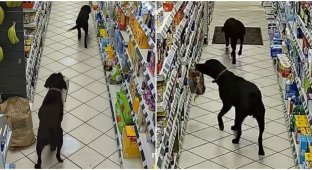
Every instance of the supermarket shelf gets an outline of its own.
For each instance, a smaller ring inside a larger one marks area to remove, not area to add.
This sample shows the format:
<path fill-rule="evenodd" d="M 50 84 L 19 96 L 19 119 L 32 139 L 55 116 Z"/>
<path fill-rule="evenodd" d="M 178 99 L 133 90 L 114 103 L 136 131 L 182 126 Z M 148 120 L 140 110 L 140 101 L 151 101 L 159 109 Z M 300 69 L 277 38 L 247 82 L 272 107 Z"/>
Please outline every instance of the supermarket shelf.
<path fill-rule="evenodd" d="M 170 26 L 177 11 L 179 10 L 183 3 L 183 1 L 178 1 L 175 5 L 173 9 L 171 10 L 173 11 L 168 12 L 164 12 L 164 17 L 163 22 L 161 26 L 157 28 L 156 35 L 157 35 L 157 39 L 160 39 L 161 37 L 166 38 L 167 34 L 167 32 Z M 160 11 L 161 9 L 156 10 L 159 11 L 156 13 L 160 13 Z"/>
<path fill-rule="evenodd" d="M 281 99 L 283 104 L 284 112 L 285 121 L 287 126 L 288 132 L 289 137 L 291 145 L 292 145 L 293 155 L 295 159 L 294 159 L 296 166 L 297 164 L 299 168 L 302 169 L 302 165 L 299 164 L 299 160 L 298 156 L 299 150 L 298 144 L 296 143 L 295 136 L 293 132 L 290 132 L 289 116 L 287 112 L 287 104 L 285 98 L 285 92 L 280 85 L 280 83 L 279 82 L 279 87 L 281 94 Z M 279 76 L 278 73 L 277 76 Z"/>
<path fill-rule="evenodd" d="M 122 89 L 126 90 L 126 94 L 131 108 L 133 102 L 130 93 L 129 83 L 126 80 L 122 82 L 122 85 L 108 85 L 111 107 L 114 120 L 115 129 L 118 140 L 117 144 L 119 149 L 119 155 L 121 159 L 122 168 L 131 169 L 141 169 L 145 168 L 151 169 L 154 163 L 154 159 L 151 154 L 154 153 L 154 145 L 150 140 L 145 132 L 141 132 L 137 124 L 134 124 L 134 128 L 136 133 L 137 141 L 141 155 L 141 158 L 129 159 L 125 159 L 122 150 L 122 142 L 121 135 L 117 129 L 118 129 L 115 110 L 115 105 L 111 102 L 116 100 L 116 93 Z M 127 46 L 129 41 L 130 36 L 128 32 L 118 29 L 120 32 L 125 49 L 124 54 L 120 54 L 116 52 L 115 53 L 117 57 L 119 67 L 122 68 L 121 61 L 128 58 L 131 64 L 130 68 L 133 73 L 131 74 L 135 75 L 135 81 L 138 93 L 141 93 L 141 86 L 143 78 L 136 76 L 137 74 L 133 68 L 133 63 L 130 58 L 128 54 Z M 140 103 L 146 121 L 148 125 L 148 130 L 151 135 L 153 140 L 155 141 L 155 136 L 150 132 L 154 132 L 154 124 L 152 118 L 152 112 L 147 109 L 147 107 L 144 108 L 144 100 L 141 98 Z M 132 111 L 132 117 L 135 123 L 137 118 L 136 116 Z M 106 57 L 104 53 L 101 53 L 102 63 Z M 99 37 L 99 46 L 102 50 L 102 45 Z M 105 76 L 109 72 L 104 71 Z M 115 22 L 113 21 L 106 21 L 109 22 Z M 109 3 L 114 3 L 113 1 Z"/>
<path fill-rule="evenodd" d="M 148 109 L 148 107 L 144 99 L 142 97 L 140 100 L 141 107 L 143 111 L 144 116 L 146 121 L 149 125 L 148 126 L 150 135 L 152 136 L 152 142 L 156 141 L 155 140 L 155 131 L 154 116 L 154 112 Z M 141 86 L 142 78 L 140 78 L 136 76 L 137 74 L 133 67 L 133 63 L 130 56 L 129 56 L 128 49 L 126 49 L 126 54 L 128 57 L 127 57 L 131 64 L 130 68 L 133 73 L 134 76 L 135 74 L 135 79 L 136 87 L 138 92 L 141 93 L 142 89 Z"/>
<path fill-rule="evenodd" d="M 147 75 L 147 79 L 149 80 L 148 83 L 149 83 L 148 85 L 150 89 L 152 92 L 153 98 L 155 98 L 156 89 L 155 82 L 156 84 L 155 79 L 152 75 L 152 74 L 149 69 L 145 69 L 145 73 L 143 74 Z M 139 54 L 140 58 L 142 59 L 141 62 L 142 64 L 146 65 L 147 63 L 147 56 L 149 49 L 142 49 L 138 47 L 138 43 L 136 42 L 135 37 L 134 39 L 136 43 L 136 46 L 135 46 L 137 54 Z M 127 28 L 127 32 L 129 33 L 130 37 L 134 37 L 132 32 L 131 28 Z"/>
<path fill-rule="evenodd" d="M 121 90 L 121 87 L 118 85 L 112 85 L 108 84 L 109 95 L 110 99 L 110 104 L 112 109 L 112 113 L 114 117 L 114 125 L 117 139 L 119 144 L 118 147 L 119 153 L 121 154 L 121 158 L 122 168 L 125 169 L 143 169 L 143 167 L 141 159 L 139 158 L 126 159 L 123 154 L 122 148 L 122 138 L 120 132 L 119 132 L 116 118 L 117 116 L 115 110 L 116 110 L 115 105 L 112 101 L 117 101 L 116 92 Z"/>
<path fill-rule="evenodd" d="M 303 33 L 307 39 L 310 45 L 312 45 L 312 38 L 311 33 L 306 27 L 303 21 L 300 16 L 299 17 L 296 13 L 294 16 L 295 16 L 295 19 Z"/>
<path fill-rule="evenodd" d="M 38 8 L 37 8 L 40 2 L 39 1 L 35 1 L 35 3 L 33 7 L 31 8 L 24 8 L 23 11 L 25 13 L 32 13 L 38 11 Z"/>
<path fill-rule="evenodd" d="M 156 48 L 155 39 L 154 41 L 151 37 L 151 33 L 152 33 L 151 29 L 147 27 L 147 25 L 143 22 L 143 18 L 142 17 L 135 14 L 135 10 L 130 7 L 128 3 L 127 10 L 126 8 L 122 6 L 121 2 L 118 2 L 118 5 L 127 16 L 130 16 L 131 13 L 136 19 L 140 25 L 141 29 L 144 31 L 145 35 L 149 37 L 149 42 L 148 42 L 150 46 L 154 53 L 156 53 Z M 148 2 L 141 2 L 144 3 L 150 3 Z"/>

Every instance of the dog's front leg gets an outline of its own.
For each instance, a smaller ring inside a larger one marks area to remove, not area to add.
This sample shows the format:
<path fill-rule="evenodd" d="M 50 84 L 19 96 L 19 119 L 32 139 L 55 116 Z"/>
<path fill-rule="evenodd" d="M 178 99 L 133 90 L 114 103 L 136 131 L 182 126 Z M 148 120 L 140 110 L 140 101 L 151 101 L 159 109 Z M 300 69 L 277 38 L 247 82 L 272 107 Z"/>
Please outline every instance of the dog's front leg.
<path fill-rule="evenodd" d="M 222 118 L 231 108 L 232 106 L 228 104 L 224 104 L 223 102 L 223 106 L 221 110 L 218 115 L 218 122 L 219 128 L 222 132 L 224 129 L 224 124 Z"/>
<path fill-rule="evenodd" d="M 242 55 L 242 51 L 244 40 L 244 36 L 240 38 L 240 48 L 238 54 L 239 56 Z"/>
<path fill-rule="evenodd" d="M 84 29 L 85 33 L 84 44 L 85 48 L 87 48 L 87 41 L 88 31 L 88 27 L 87 25 Z"/>
<path fill-rule="evenodd" d="M 232 59 L 232 64 L 236 64 L 236 52 L 237 38 L 231 38 L 231 45 L 232 51 L 231 55 Z"/>

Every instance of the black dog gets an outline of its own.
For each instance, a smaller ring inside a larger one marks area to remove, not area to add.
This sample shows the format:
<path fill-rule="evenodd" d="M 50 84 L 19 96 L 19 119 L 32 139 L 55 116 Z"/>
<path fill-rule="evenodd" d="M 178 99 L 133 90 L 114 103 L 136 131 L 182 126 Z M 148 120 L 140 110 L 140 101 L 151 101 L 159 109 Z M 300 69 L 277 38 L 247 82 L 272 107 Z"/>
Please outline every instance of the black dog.
<path fill-rule="evenodd" d="M 240 21 L 233 18 L 228 18 L 230 19 L 227 19 L 223 26 L 222 30 L 225 34 L 226 46 L 227 49 L 229 45 L 229 39 L 231 39 L 231 43 L 232 53 L 231 52 L 232 60 L 232 64 L 236 64 L 236 50 L 237 40 L 240 39 L 240 48 L 238 54 L 238 55 L 242 55 L 242 50 L 244 41 L 244 37 L 246 33 L 246 30 L 244 24 Z"/>
<path fill-rule="evenodd" d="M 223 105 L 222 109 L 218 115 L 218 122 L 220 130 L 222 131 L 224 130 L 224 126 L 222 118 L 231 108 L 233 105 L 235 108 L 235 121 L 234 126 L 231 127 L 232 130 L 237 130 L 237 134 L 236 138 L 232 140 L 232 143 L 238 144 L 241 136 L 241 128 L 243 120 L 249 115 L 254 117 L 257 121 L 259 126 L 259 138 L 258 136 L 259 149 L 258 154 L 263 155 L 265 154 L 263 149 L 262 138 L 265 126 L 265 109 L 264 105 L 262 101 L 262 97 L 261 92 L 256 85 L 246 80 L 241 77 L 235 75 L 231 72 L 227 70 L 225 66 L 215 59 L 211 59 L 202 64 L 197 64 L 196 67 L 197 70 L 213 78 L 215 83 L 217 83 L 219 87 L 219 95 L 222 101 Z"/>
<path fill-rule="evenodd" d="M 40 122 L 38 130 L 36 150 L 38 157 L 38 161 L 34 168 L 38 169 L 41 168 L 41 154 L 44 146 L 50 144 L 51 151 L 53 151 L 57 148 L 56 158 L 59 162 L 63 162 L 60 156 L 60 151 L 63 144 L 63 132 L 61 124 L 63 117 L 63 108 L 62 93 L 62 89 L 67 89 L 66 82 L 65 83 L 62 73 L 57 73 L 59 74 L 54 73 L 46 80 L 45 87 L 49 89 L 41 107 L 40 108 L 38 114 Z"/>
<path fill-rule="evenodd" d="M 89 15 L 91 12 L 91 7 L 89 5 L 86 5 L 82 6 L 82 7 L 76 20 L 76 26 L 75 26 L 69 30 L 72 30 L 77 29 L 78 31 L 78 39 L 82 38 L 81 37 L 81 29 L 82 27 L 85 33 L 85 35 L 84 44 L 85 48 L 87 48 L 87 42 L 86 38 L 87 40 L 88 30 L 88 23 Z"/>

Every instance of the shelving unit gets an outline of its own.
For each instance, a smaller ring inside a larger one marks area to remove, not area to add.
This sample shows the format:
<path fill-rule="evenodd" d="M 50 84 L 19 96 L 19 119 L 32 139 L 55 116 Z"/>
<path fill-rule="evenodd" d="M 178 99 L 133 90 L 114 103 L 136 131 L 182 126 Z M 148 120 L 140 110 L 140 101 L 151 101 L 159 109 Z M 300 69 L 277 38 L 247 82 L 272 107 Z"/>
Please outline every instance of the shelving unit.
<path fill-rule="evenodd" d="M 26 90 L 25 67 L 25 62 L 23 40 L 24 42 L 23 31 L 23 10 L 22 6 L 16 7 L 7 7 L 6 2 L 2 1 L 0 5 L 4 10 L 5 14 L 4 22 L 2 24 L 0 28 L 0 46 L 2 47 L 4 55 L 4 59 L 0 63 L 0 93 L 2 100 L 6 100 L 8 98 L 13 96 L 17 96 L 27 98 Z M 15 20 L 16 25 L 15 26 L 16 34 L 19 40 L 19 42 L 13 45 L 8 38 L 8 30 L 12 25 Z"/>
<path fill-rule="evenodd" d="M 121 2 L 100 2 L 92 2 L 92 6 L 97 6 L 98 10 L 94 14 L 97 30 L 106 29 L 108 36 L 108 44 L 113 45 L 116 63 L 116 66 L 121 70 L 125 70 L 129 65 L 129 71 L 125 72 L 121 71 L 122 83 L 118 85 L 114 85 L 107 83 L 107 87 L 109 92 L 109 97 L 116 135 L 120 159 L 122 168 L 129 169 L 140 169 L 145 168 L 151 169 L 155 165 L 153 154 L 155 151 L 155 116 L 154 111 L 150 110 L 146 99 L 143 97 L 144 89 L 147 88 L 152 92 L 151 98 L 155 100 L 155 94 L 156 90 L 154 74 L 150 68 L 149 53 L 155 53 L 155 49 L 156 47 L 154 37 L 155 32 L 153 26 L 149 28 L 143 21 L 143 17 L 137 13 L 135 9 L 132 6 L 134 2 L 125 3 Z M 131 110 L 132 119 L 134 123 L 133 125 L 139 147 L 140 154 L 140 158 L 126 158 L 126 157 L 123 151 L 123 135 L 118 129 L 118 123 L 115 103 L 117 99 L 116 93 L 121 90 L 125 91 Z M 114 17 L 114 11 L 116 8 L 126 15 L 128 17 L 134 18 L 139 24 L 141 28 L 148 37 L 148 43 L 150 48 L 146 49 L 140 48 L 133 32 L 129 25 L 125 30 L 121 30 L 119 27 L 118 19 Z M 135 90 L 139 97 L 139 104 L 143 119 L 144 119 L 146 130 L 142 130 L 141 125 L 137 122 L 140 120 L 138 113 L 134 113 L 133 108 L 134 101 L 131 90 Z M 104 66 L 104 64 L 108 56 L 105 51 L 102 43 L 103 37 L 99 37 L 99 45 L 101 53 L 101 58 Z M 138 59 L 138 63 L 135 62 L 130 54 L 128 46 L 129 41 L 135 42 L 135 55 Z M 149 6 L 149 13 L 153 16 L 154 7 L 152 2 L 136 2 L 140 5 L 145 5 Z M 104 71 L 106 81 L 109 82 L 109 76 L 113 73 L 110 71 Z M 134 79 L 135 89 L 131 89 L 131 85 L 130 79 Z M 136 69 L 137 65 L 141 66 L 143 71 L 139 74 L 140 70 Z M 98 25 L 103 21 L 104 28 Z M 101 16 L 102 20 L 98 20 L 99 15 Z"/>
<path fill-rule="evenodd" d="M 1 113 L 0 114 L 0 141 L 4 143 L 3 149 L 0 150 L 0 167 L 1 169 L 5 169 L 6 168 L 8 164 L 6 164 L 6 159 L 9 147 L 10 139 L 11 141 L 12 131 L 10 126 L 7 122 L 7 119 L 5 115 Z"/>
<path fill-rule="evenodd" d="M 306 10 L 311 12 L 311 4 L 303 4 L 306 2 L 282 2 L 278 2 L 268 3 L 264 5 L 269 11 L 267 15 L 269 20 L 269 24 L 276 25 L 276 31 L 275 33 L 280 35 L 285 42 L 287 42 L 288 49 L 287 51 L 283 51 L 289 59 L 291 67 L 291 71 L 294 78 L 294 81 L 298 90 L 299 94 L 300 105 L 303 106 L 306 118 L 308 119 L 309 125 L 308 129 L 312 130 L 312 113 L 311 106 L 309 106 L 310 101 L 307 96 L 307 89 L 311 88 L 312 83 L 311 74 L 311 62 L 309 62 L 311 53 L 307 51 L 312 48 L 311 29 L 311 25 L 307 25 L 299 15 L 298 12 L 298 7 L 309 8 Z M 301 153 L 299 145 L 297 141 L 295 132 L 292 132 L 291 127 L 291 120 L 289 110 L 290 100 L 285 100 L 286 88 L 286 78 L 283 79 L 279 73 L 277 75 L 280 82 L 279 82 L 281 94 L 285 111 L 285 117 L 289 132 L 289 139 L 292 146 L 294 156 L 296 165 L 301 169 L 305 169 L 307 168 L 304 163 L 301 163 L 300 158 Z M 306 37 L 306 42 L 303 42 L 301 37 Z M 308 44 L 306 45 L 300 45 L 302 44 Z"/>
<path fill-rule="evenodd" d="M 179 158 L 189 115 L 190 103 L 193 96 L 190 91 L 188 83 L 188 70 L 194 67 L 194 64 L 199 61 L 202 53 L 202 49 L 204 41 L 204 35 L 203 28 L 210 25 L 207 20 L 205 24 L 204 16 L 211 15 L 213 6 L 211 4 L 209 9 L 206 2 L 177 2 L 173 4 L 173 9 L 169 12 L 164 12 L 163 5 L 159 2 L 157 13 L 159 21 L 158 20 L 157 43 L 161 46 L 157 49 L 158 54 L 157 97 L 157 140 L 156 149 L 157 153 L 156 164 L 157 168 L 164 169 L 176 168 Z M 164 42 L 166 42 L 167 47 L 163 47 Z M 181 18 L 178 16 L 184 16 Z"/>
<path fill-rule="evenodd" d="M 32 8 L 23 8 L 24 14 L 24 28 L 25 46 L 26 52 L 25 50 L 26 64 L 26 79 L 27 85 L 26 83 L 27 97 L 33 102 L 36 85 L 38 73 L 39 68 L 43 49 L 44 42 L 47 30 L 49 18 L 52 2 L 36 1 Z M 32 17 L 29 16 L 35 16 L 33 20 L 27 19 Z"/>

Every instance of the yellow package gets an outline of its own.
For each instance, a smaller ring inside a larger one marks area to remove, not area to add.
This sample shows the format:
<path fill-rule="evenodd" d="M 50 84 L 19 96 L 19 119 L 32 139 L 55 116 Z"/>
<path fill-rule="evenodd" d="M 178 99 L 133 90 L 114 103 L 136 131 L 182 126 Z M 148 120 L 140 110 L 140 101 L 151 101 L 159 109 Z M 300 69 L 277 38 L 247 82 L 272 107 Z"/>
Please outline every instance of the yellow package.
<path fill-rule="evenodd" d="M 139 98 L 135 96 L 133 102 L 133 112 L 137 114 L 138 112 L 138 111 L 140 104 Z"/>
<path fill-rule="evenodd" d="M 113 47 L 109 44 L 105 47 L 105 50 L 107 54 L 109 57 L 113 57 L 114 55 L 114 51 Z"/>
<path fill-rule="evenodd" d="M 296 127 L 299 128 L 304 128 L 309 127 L 307 122 L 303 121 L 296 121 L 295 124 Z"/>
<path fill-rule="evenodd" d="M 128 57 L 131 57 L 132 62 L 133 62 L 133 58 L 134 58 L 136 53 L 135 50 L 135 42 L 133 41 L 129 41 L 128 46 L 128 52 L 130 56 Z M 135 63 L 131 63 L 133 64 Z"/>
<path fill-rule="evenodd" d="M 99 30 L 100 32 L 100 36 L 103 38 L 108 38 L 107 30 L 105 29 L 101 29 Z"/>
<path fill-rule="evenodd" d="M 312 161 L 312 153 L 306 153 L 304 154 L 305 158 L 305 161 Z"/>
<path fill-rule="evenodd" d="M 123 149 L 124 157 L 127 158 L 135 158 L 140 157 L 140 153 L 139 148 L 137 141 L 136 134 L 134 128 L 134 126 L 125 126 L 124 130 L 123 131 L 122 137 L 123 141 Z"/>
<path fill-rule="evenodd" d="M 306 131 L 307 135 L 311 135 L 311 130 L 308 126 L 308 128 L 306 128 Z"/>
<path fill-rule="evenodd" d="M 312 153 L 312 146 L 309 146 L 309 152 Z"/>
<path fill-rule="evenodd" d="M 308 121 L 307 118 L 307 116 L 303 115 L 295 115 L 295 120 L 298 121 Z"/>
<path fill-rule="evenodd" d="M 299 128 L 299 130 L 300 134 L 305 135 L 307 134 L 306 129 L 307 128 Z"/>
<path fill-rule="evenodd" d="M 137 40 L 138 44 L 138 46 L 142 49 L 149 49 L 150 47 L 148 43 L 149 39 L 148 41 L 148 38 L 142 30 L 138 30 Z"/>

